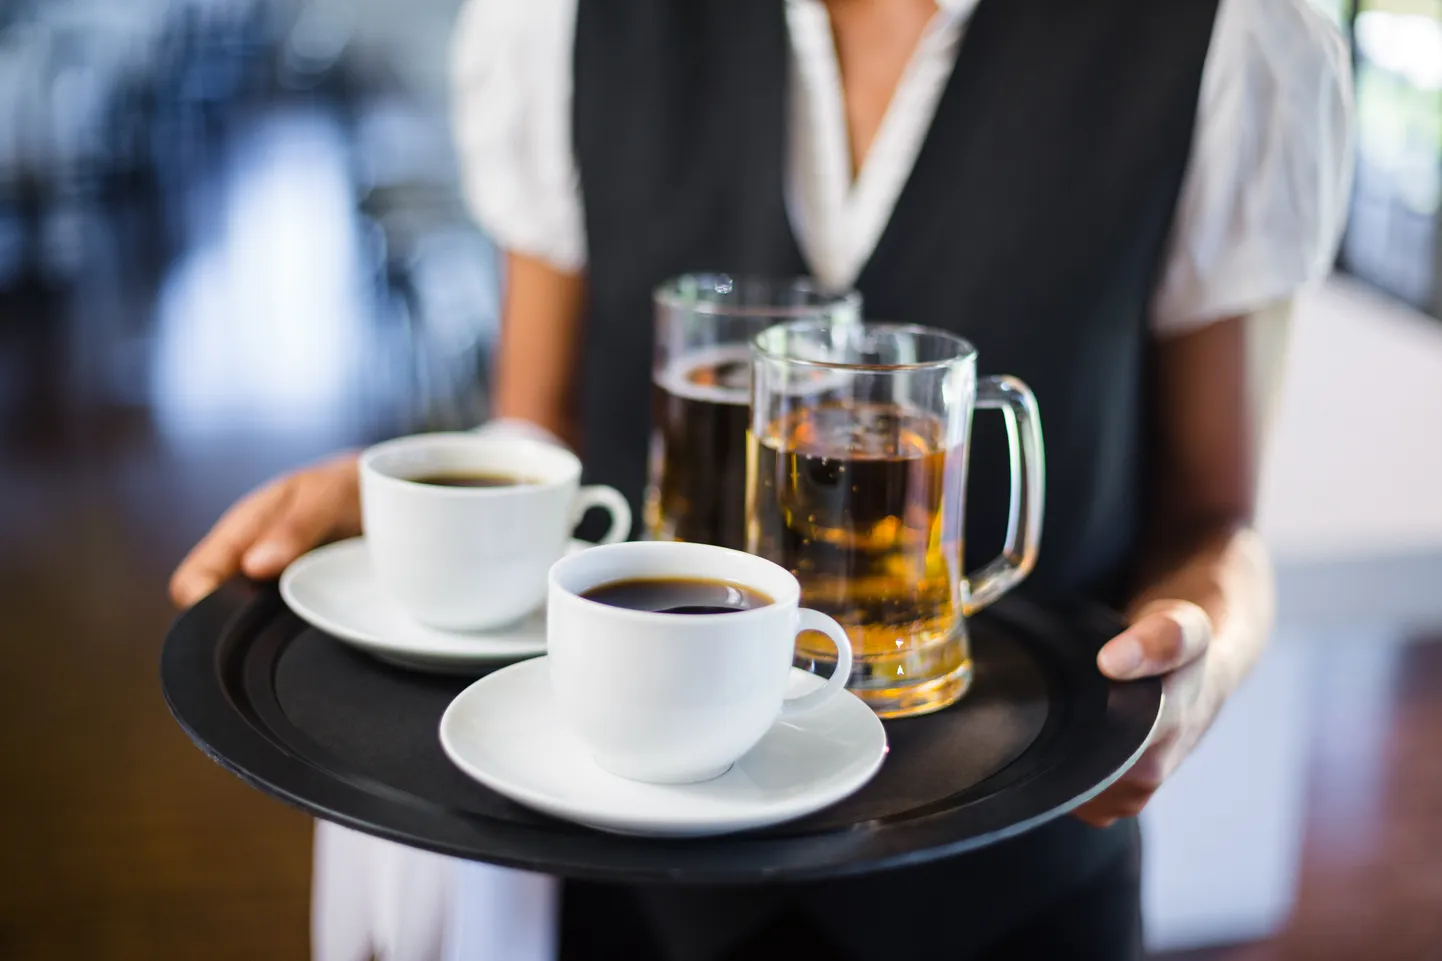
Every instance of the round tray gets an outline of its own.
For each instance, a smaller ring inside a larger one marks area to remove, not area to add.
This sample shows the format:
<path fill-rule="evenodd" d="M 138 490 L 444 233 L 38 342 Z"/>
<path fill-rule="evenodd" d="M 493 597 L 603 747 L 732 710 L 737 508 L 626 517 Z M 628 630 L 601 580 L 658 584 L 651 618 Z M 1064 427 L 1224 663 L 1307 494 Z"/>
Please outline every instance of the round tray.
<path fill-rule="evenodd" d="M 759 832 L 702 840 L 649 840 L 606 835 L 531 812 L 467 778 L 443 755 L 437 727 L 445 707 L 471 680 L 416 673 L 386 665 L 310 627 L 286 608 L 275 587 L 233 580 L 176 620 L 160 658 L 162 688 L 173 715 L 203 752 L 253 786 L 313 814 L 361 831 L 440 853 L 568 877 L 634 882 L 750 883 L 857 875 L 957 854 L 1027 831 L 1076 807 L 1117 778 L 1139 755 L 1160 712 L 1161 682 L 1108 683 L 1095 669 L 1095 651 L 1121 627 L 1115 615 L 1093 608 L 1037 604 L 1013 595 L 970 622 L 976 671 L 973 689 L 959 704 L 931 716 L 886 722 L 891 752 L 874 780 L 851 798 L 802 820 Z"/>

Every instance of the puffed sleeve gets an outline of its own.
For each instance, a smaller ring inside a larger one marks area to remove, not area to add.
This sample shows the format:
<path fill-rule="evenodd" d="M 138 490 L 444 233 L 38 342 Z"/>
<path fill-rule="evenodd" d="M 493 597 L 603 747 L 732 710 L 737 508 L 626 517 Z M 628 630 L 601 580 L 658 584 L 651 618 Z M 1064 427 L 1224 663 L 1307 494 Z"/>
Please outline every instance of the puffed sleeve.
<path fill-rule="evenodd" d="M 459 15 L 452 41 L 452 115 L 465 199 L 473 216 L 501 248 L 540 258 L 561 269 L 572 273 L 585 267 L 586 251 L 578 175 L 573 155 L 570 122 L 573 41 L 577 0 L 467 0 Z"/>
<path fill-rule="evenodd" d="M 1181 194 L 1169 250 L 1152 306 L 1152 326 L 1159 337 L 1182 333 L 1215 320 L 1259 310 L 1291 297 L 1299 288 L 1326 275 L 1332 264 L 1346 216 L 1352 170 L 1352 95 L 1350 62 L 1344 41 L 1331 23 L 1305 0 L 1222 0 L 1204 73 L 1191 161 Z"/>

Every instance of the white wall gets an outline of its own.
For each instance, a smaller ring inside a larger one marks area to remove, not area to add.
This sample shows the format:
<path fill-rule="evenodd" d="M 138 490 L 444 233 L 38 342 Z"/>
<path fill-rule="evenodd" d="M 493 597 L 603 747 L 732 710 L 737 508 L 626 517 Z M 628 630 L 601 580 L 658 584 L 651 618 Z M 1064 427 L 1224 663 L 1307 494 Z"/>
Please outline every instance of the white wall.
<path fill-rule="evenodd" d="M 1264 462 L 1259 523 L 1281 564 L 1303 564 L 1401 553 L 1442 552 L 1442 323 L 1379 296 L 1354 282 L 1335 279 L 1298 302 L 1280 406 Z"/>

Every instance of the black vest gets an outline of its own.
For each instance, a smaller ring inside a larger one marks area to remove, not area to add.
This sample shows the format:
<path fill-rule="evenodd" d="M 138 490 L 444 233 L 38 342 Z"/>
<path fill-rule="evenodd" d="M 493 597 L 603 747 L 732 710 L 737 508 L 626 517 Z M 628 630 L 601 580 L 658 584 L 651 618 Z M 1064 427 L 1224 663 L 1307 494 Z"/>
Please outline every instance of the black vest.
<path fill-rule="evenodd" d="M 858 279 L 867 317 L 944 327 L 978 346 L 981 372 L 1017 374 L 1035 390 L 1044 427 L 1048 485 L 1043 544 L 1030 587 L 1117 599 L 1138 542 L 1148 461 L 1146 394 L 1148 309 L 1189 154 L 1201 77 L 1217 0 L 982 0 L 974 14 L 921 153 L 874 253 Z M 639 504 L 647 451 L 652 328 L 651 289 L 667 276 L 697 270 L 786 275 L 807 273 L 788 223 L 783 196 L 788 41 L 782 0 L 581 0 L 575 40 L 574 147 L 579 166 L 589 250 L 590 304 L 580 391 L 584 452 L 590 480 L 614 485 Z M 970 567 L 997 552 L 1004 531 L 1008 482 L 1001 417 L 984 411 L 974 422 L 966 529 Z"/>
<path fill-rule="evenodd" d="M 859 282 L 868 317 L 924 324 L 959 332 L 978 346 L 981 372 L 1017 374 L 1035 390 L 1044 427 L 1048 473 L 1046 521 L 1039 563 L 1027 587 L 1119 600 L 1138 544 L 1148 463 L 1148 309 L 1188 159 L 1202 72 L 1218 0 L 980 0 L 913 173 Z M 578 159 L 589 249 L 590 302 L 580 395 L 585 460 L 592 481 L 613 484 L 639 503 L 647 453 L 652 327 L 651 288 L 668 276 L 695 270 L 788 275 L 808 272 L 790 231 L 783 198 L 788 40 L 782 0 L 580 0 L 575 43 L 574 148 Z M 1136 828 L 1127 821 L 1103 833 L 1066 818 L 965 858 L 870 878 L 777 891 L 715 892 L 666 888 L 641 893 L 581 883 L 568 886 L 562 943 L 595 947 L 603 934 L 626 945 L 626 919 L 666 934 L 675 956 L 702 956 L 790 904 L 862 957 L 968 956 L 963 944 L 984 945 L 1100 875 L 1100 864 L 1129 864 Z M 998 550 L 1004 529 L 1008 478 L 1001 418 L 983 411 L 973 433 L 966 536 L 972 567 Z M 918 928 L 912 945 L 897 941 L 897 918 Z M 640 956 L 630 946 L 609 956 Z"/>

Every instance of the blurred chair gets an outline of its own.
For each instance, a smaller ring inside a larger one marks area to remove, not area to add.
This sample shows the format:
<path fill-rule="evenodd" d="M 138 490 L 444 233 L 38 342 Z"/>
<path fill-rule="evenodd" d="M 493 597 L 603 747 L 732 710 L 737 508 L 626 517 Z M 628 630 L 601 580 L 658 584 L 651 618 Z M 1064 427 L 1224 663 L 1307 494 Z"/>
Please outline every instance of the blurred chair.
<path fill-rule="evenodd" d="M 473 225 L 461 201 L 448 124 L 440 106 L 399 91 L 365 100 L 354 109 L 351 124 L 361 215 L 375 225 L 382 262 L 379 266 L 392 307 L 390 322 L 404 349 L 409 407 L 400 431 L 467 429 L 488 417 L 488 365 L 497 335 L 500 286 L 494 248 Z"/>
<path fill-rule="evenodd" d="M 488 365 L 497 330 L 498 285 L 492 246 L 458 213 L 455 203 L 427 204 L 417 202 L 422 190 L 378 189 L 365 196 L 360 209 L 376 226 L 379 254 L 378 274 L 390 305 L 383 320 L 396 347 L 391 362 L 400 363 L 401 393 L 406 400 L 397 431 L 469 429 L 488 416 Z"/>

